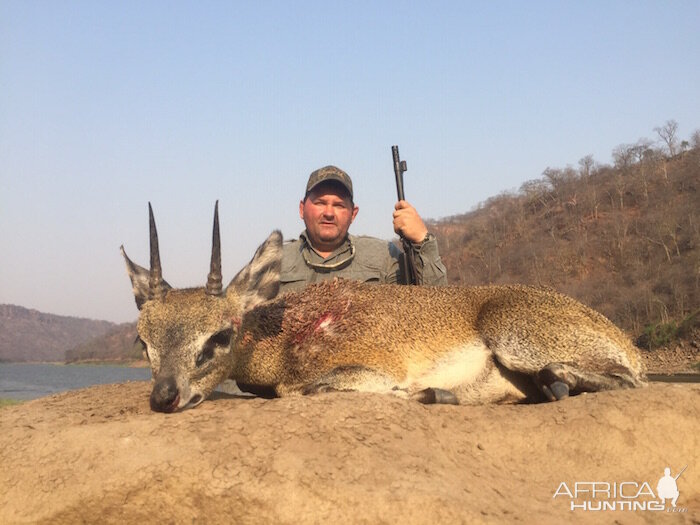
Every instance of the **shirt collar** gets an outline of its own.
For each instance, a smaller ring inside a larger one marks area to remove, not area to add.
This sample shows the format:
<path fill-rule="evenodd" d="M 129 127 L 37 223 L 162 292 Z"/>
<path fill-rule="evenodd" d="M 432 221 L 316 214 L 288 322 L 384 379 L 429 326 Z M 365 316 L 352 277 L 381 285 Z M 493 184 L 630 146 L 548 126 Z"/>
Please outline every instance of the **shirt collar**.
<path fill-rule="evenodd" d="M 305 251 L 309 258 L 314 264 L 329 265 L 337 263 L 339 259 L 346 257 L 352 250 L 352 244 L 353 236 L 348 234 L 342 244 L 326 257 L 322 257 L 315 249 L 310 242 L 307 231 L 305 230 L 300 234 L 301 250 Z"/>

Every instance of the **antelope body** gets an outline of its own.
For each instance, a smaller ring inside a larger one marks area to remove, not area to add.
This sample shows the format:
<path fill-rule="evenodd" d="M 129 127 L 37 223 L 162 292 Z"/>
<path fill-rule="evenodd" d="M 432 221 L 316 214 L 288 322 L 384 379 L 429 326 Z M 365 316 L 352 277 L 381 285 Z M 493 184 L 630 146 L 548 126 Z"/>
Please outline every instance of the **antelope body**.
<path fill-rule="evenodd" d="M 124 253 L 140 314 L 137 330 L 150 358 L 155 381 L 150 403 L 154 410 L 171 411 L 199 404 L 226 378 L 233 378 L 243 390 L 280 396 L 342 390 L 384 392 L 428 403 L 477 403 L 555 400 L 580 392 L 643 386 L 645 381 L 639 353 L 623 332 L 603 316 L 571 298 L 546 289 L 523 286 L 444 287 L 412 287 L 396 285 L 373 285 L 341 280 L 328 281 L 274 298 L 278 291 L 282 237 L 275 231 L 258 249 L 251 262 L 222 290 L 218 239 L 218 217 L 216 213 L 211 273 L 206 287 L 174 291 L 162 280 L 154 224 L 151 214 L 152 266 L 150 271 L 133 264 Z"/>

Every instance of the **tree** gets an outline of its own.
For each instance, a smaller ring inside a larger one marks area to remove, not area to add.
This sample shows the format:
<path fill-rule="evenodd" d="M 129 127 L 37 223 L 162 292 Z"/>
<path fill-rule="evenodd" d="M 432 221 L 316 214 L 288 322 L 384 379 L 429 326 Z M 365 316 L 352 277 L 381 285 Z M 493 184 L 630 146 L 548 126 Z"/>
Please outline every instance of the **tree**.
<path fill-rule="evenodd" d="M 654 156 L 654 152 L 651 147 L 652 143 L 649 139 L 641 138 L 630 149 L 631 153 L 636 157 L 638 169 L 642 184 L 642 190 L 645 201 L 648 201 L 649 196 L 648 191 L 648 181 L 649 171 L 647 166 Z"/>
<path fill-rule="evenodd" d="M 700 148 L 700 129 L 696 129 L 691 136 L 691 143 L 693 148 Z"/>
<path fill-rule="evenodd" d="M 645 159 L 653 157 L 653 150 L 651 149 L 653 144 L 652 141 L 646 138 L 640 138 L 635 145 L 631 145 L 630 149 L 630 153 L 635 156 L 638 164 L 643 163 Z"/>
<path fill-rule="evenodd" d="M 587 155 L 579 160 L 578 165 L 579 163 L 579 172 L 581 177 L 586 180 L 590 177 L 593 170 L 595 166 L 595 162 L 592 155 Z"/>
<path fill-rule="evenodd" d="M 654 130 L 662 141 L 665 143 L 671 157 L 675 157 L 677 150 L 677 141 L 678 143 L 677 134 L 678 124 L 675 120 L 671 119 L 662 127 L 656 127 Z"/>
<path fill-rule="evenodd" d="M 632 163 L 634 159 L 635 155 L 635 146 L 630 144 L 621 144 L 614 149 L 612 153 L 613 158 L 615 167 L 622 170 L 626 170 Z"/>

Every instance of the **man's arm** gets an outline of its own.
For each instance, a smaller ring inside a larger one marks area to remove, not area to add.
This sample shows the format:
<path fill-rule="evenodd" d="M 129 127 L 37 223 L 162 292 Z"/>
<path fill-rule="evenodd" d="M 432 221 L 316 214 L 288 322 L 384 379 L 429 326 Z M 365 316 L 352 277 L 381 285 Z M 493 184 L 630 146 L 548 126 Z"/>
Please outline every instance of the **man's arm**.
<path fill-rule="evenodd" d="M 410 245 L 415 257 L 416 267 L 419 279 L 418 285 L 439 286 L 445 286 L 448 284 L 447 280 L 446 269 L 440 258 L 437 243 L 437 239 L 431 234 L 424 243 Z M 406 281 L 403 280 L 402 250 L 392 243 L 388 243 L 389 256 L 385 268 L 383 282 L 391 284 L 402 284 Z"/>
<path fill-rule="evenodd" d="M 448 285 L 446 268 L 442 262 L 439 254 L 437 238 L 431 234 L 427 234 L 422 243 L 412 244 L 412 248 L 415 255 L 416 268 L 419 278 L 419 284 L 433 286 L 444 286 Z"/>
<path fill-rule="evenodd" d="M 434 235 L 428 233 L 427 227 L 414 207 L 406 201 L 398 201 L 395 206 L 393 217 L 393 224 L 395 232 L 409 241 L 414 255 L 415 264 L 419 279 L 417 284 L 443 286 L 447 284 L 446 269 L 440 258 L 437 241 Z"/>
<path fill-rule="evenodd" d="M 419 280 L 418 285 L 441 286 L 447 286 L 447 280 L 446 269 L 440 258 L 437 241 L 434 235 L 429 234 L 423 243 L 411 243 L 411 249 L 414 255 Z M 394 284 L 401 284 L 406 281 L 402 279 L 404 270 L 401 261 L 402 250 L 393 243 L 388 243 L 388 258 L 385 268 L 383 282 Z"/>

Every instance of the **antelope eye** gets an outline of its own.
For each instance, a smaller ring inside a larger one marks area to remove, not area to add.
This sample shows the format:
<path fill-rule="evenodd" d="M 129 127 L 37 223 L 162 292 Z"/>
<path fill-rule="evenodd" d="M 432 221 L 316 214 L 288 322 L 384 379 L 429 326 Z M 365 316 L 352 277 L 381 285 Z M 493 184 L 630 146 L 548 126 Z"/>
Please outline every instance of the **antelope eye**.
<path fill-rule="evenodd" d="M 233 328 L 228 328 L 218 332 L 210 337 L 207 343 L 210 343 L 215 346 L 229 346 L 230 344 L 233 333 Z"/>
<path fill-rule="evenodd" d="M 233 333 L 233 328 L 228 328 L 216 333 L 209 338 L 204 345 L 201 352 L 197 356 L 195 365 L 199 367 L 203 365 L 214 357 L 215 349 L 217 347 L 229 347 Z"/>
<path fill-rule="evenodd" d="M 205 347 L 198 355 L 196 359 L 196 366 L 199 367 L 206 363 L 208 361 L 212 359 L 214 355 L 214 346 L 205 346 Z"/>
<path fill-rule="evenodd" d="M 134 341 L 134 345 L 138 344 L 142 347 L 142 351 L 144 352 L 146 356 L 150 363 L 150 356 L 147 350 L 147 346 L 145 342 L 141 337 L 137 335 Z"/>

